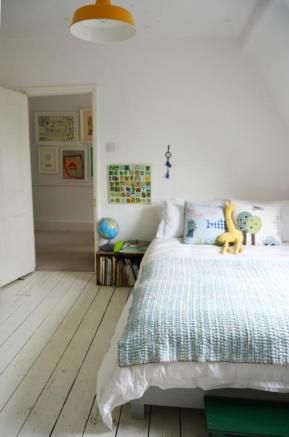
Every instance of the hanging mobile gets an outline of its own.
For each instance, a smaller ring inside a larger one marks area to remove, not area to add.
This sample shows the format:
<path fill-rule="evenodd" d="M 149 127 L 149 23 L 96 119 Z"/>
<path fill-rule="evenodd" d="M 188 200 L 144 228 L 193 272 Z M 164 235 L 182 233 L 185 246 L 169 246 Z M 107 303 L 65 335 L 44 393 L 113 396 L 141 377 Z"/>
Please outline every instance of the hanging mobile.
<path fill-rule="evenodd" d="M 166 153 L 165 152 L 166 161 L 165 165 L 167 168 L 166 175 L 165 173 L 165 178 L 169 179 L 170 177 L 170 175 L 169 171 L 171 167 L 172 169 L 172 164 L 170 162 L 170 158 L 172 157 L 172 153 L 170 151 L 170 145 L 168 145 L 168 149 Z"/>

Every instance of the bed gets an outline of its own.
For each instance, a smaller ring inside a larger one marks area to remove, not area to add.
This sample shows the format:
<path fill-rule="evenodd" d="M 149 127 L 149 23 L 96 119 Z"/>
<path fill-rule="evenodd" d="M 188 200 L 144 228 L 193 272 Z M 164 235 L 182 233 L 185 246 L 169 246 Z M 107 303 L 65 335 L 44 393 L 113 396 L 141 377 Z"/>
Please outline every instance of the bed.
<path fill-rule="evenodd" d="M 264 364 L 261 358 L 259 363 L 243 362 L 228 362 L 207 361 L 205 356 L 203 362 L 191 361 L 161 362 L 130 365 L 124 361 L 120 367 L 119 345 L 124 336 L 133 299 L 132 294 L 128 300 L 119 321 L 109 349 L 98 372 L 97 383 L 97 400 L 100 413 L 105 424 L 111 429 L 112 421 L 111 413 L 115 407 L 132 401 L 136 412 L 143 413 L 143 404 L 157 404 L 187 406 L 202 408 L 204 392 L 212 390 L 245 390 L 249 397 L 262 392 L 278 394 L 286 400 L 289 392 L 289 368 L 286 355 L 289 338 L 289 332 L 286 327 L 287 320 L 279 337 L 285 350 L 280 362 L 274 360 Z M 271 247 L 255 246 L 247 247 L 245 252 L 241 256 L 229 255 L 224 256 L 220 255 L 220 248 L 212 245 L 208 246 L 185 245 L 179 237 L 169 239 L 155 239 L 150 245 L 143 259 L 140 273 L 136 288 L 141 284 L 143 273 L 147 266 L 153 265 L 161 260 L 165 262 L 176 262 L 176 260 L 189 260 L 193 263 L 213 263 L 221 258 L 227 263 L 255 265 L 256 272 L 259 263 L 267 267 L 274 264 L 283 265 L 285 275 L 289 274 L 289 245 L 285 244 Z M 289 297 L 289 280 L 283 292 L 284 297 L 288 291 Z M 289 314 L 289 308 L 283 306 L 283 315 Z M 274 281 L 274 273 L 271 279 Z"/>

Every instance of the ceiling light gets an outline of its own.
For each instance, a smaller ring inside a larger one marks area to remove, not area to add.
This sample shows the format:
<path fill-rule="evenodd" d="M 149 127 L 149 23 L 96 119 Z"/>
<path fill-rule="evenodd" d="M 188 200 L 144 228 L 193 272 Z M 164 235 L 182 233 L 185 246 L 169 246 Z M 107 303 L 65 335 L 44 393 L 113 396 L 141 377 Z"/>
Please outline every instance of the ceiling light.
<path fill-rule="evenodd" d="M 94 42 L 110 42 L 126 40 L 134 36 L 136 32 L 132 14 L 127 9 L 117 6 L 112 5 L 110 0 L 97 0 L 95 4 L 84 6 L 75 11 L 70 29 L 71 32 L 74 36 L 83 40 Z"/>

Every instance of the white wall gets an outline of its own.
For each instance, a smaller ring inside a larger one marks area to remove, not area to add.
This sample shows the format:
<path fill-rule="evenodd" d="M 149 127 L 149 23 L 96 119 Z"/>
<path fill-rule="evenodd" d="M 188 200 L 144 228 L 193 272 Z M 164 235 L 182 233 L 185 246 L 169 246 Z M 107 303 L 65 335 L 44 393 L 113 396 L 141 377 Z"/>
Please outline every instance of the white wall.
<path fill-rule="evenodd" d="M 270 3 L 266 11 L 256 23 L 254 28 L 246 42 L 243 49 L 245 53 L 256 68 L 258 76 L 263 78 L 275 104 L 278 109 L 281 116 L 289 127 L 289 27 L 289 10 L 288 6 L 289 2 L 275 1 Z"/>
<path fill-rule="evenodd" d="M 38 170 L 38 149 L 42 146 L 37 146 L 35 142 L 35 129 L 34 116 L 35 112 L 47 111 L 51 112 L 58 111 L 78 112 L 82 108 L 91 107 L 91 95 L 74 95 L 67 96 L 31 97 L 29 101 L 30 136 L 31 148 L 32 174 L 34 213 L 35 228 L 39 230 L 93 230 L 93 193 L 92 180 L 88 175 L 88 181 L 66 181 L 62 179 L 61 170 L 61 146 L 57 146 L 59 162 L 59 169 L 58 174 L 48 175 L 40 174 Z M 73 145 L 65 148 L 78 146 L 87 150 L 87 172 L 89 163 L 89 145 L 78 142 Z"/>
<path fill-rule="evenodd" d="M 25 38 L 11 38 L 0 42 L 0 59 L 5 59 L 5 64 L 1 65 L 0 80 L 2 85 L 17 86 L 99 83 L 99 168 L 100 216 L 114 216 L 120 222 L 122 238 L 152 238 L 157 225 L 157 205 L 161 199 L 174 197 L 194 199 L 205 199 L 232 196 L 236 197 L 266 199 L 289 198 L 287 164 L 289 157 L 288 130 L 280 118 L 264 85 L 248 64 L 237 44 L 225 41 L 193 41 L 189 39 L 146 41 L 141 43 L 137 40 L 110 46 L 97 46 L 78 41 L 67 35 L 66 40 L 59 42 L 55 51 L 51 38 L 35 41 Z M 106 176 L 107 164 L 118 162 L 128 163 L 147 162 L 152 163 L 152 206 L 112 205 L 107 204 L 107 185 Z M 165 180 L 164 155 L 167 145 L 171 144 L 173 153 L 171 179 Z M 107 142 L 114 142 L 117 150 L 111 154 L 104 150 Z"/>

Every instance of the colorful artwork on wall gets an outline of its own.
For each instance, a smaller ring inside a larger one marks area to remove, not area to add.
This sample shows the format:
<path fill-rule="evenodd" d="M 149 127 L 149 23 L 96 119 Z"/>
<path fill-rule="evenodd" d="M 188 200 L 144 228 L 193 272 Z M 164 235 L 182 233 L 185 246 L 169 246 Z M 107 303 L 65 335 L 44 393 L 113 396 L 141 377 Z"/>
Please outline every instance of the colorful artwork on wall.
<path fill-rule="evenodd" d="M 80 115 L 81 135 L 81 141 L 84 142 L 91 142 L 93 138 L 93 125 L 92 110 L 90 109 L 81 109 L 80 111 Z"/>
<path fill-rule="evenodd" d="M 67 149 L 62 149 L 62 175 L 63 179 L 68 180 L 77 180 L 81 181 L 86 179 L 86 151 L 82 149 L 77 150 Z"/>
<path fill-rule="evenodd" d="M 151 200 L 151 166 L 146 164 L 128 165 L 130 164 L 119 164 L 117 165 L 108 165 L 108 172 L 109 185 L 108 190 L 108 202 L 116 204 L 150 204 Z"/>
<path fill-rule="evenodd" d="M 75 143 L 78 139 L 78 114 L 74 112 L 36 112 L 35 115 L 35 127 L 36 143 L 40 145 L 66 145 Z"/>
<path fill-rule="evenodd" d="M 39 147 L 38 150 L 38 169 L 40 174 L 57 174 L 58 172 L 58 149 L 55 147 Z"/>

